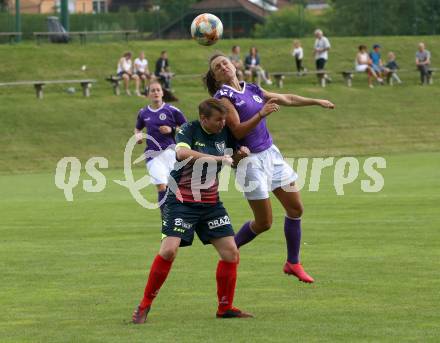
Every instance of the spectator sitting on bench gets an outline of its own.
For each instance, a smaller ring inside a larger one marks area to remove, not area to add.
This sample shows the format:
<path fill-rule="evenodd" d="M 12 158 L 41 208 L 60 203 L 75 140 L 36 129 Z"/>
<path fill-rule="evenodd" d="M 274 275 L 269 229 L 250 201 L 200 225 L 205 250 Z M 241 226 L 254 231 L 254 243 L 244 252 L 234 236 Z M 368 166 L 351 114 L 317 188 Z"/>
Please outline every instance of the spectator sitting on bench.
<path fill-rule="evenodd" d="M 260 64 L 260 58 L 256 47 L 252 47 L 251 46 L 249 55 L 245 57 L 245 74 L 247 78 L 251 78 L 257 76 L 258 80 L 263 79 L 265 83 L 269 85 L 273 83 L 272 82 L 266 75 L 266 73 Z"/>
<path fill-rule="evenodd" d="M 236 45 L 232 47 L 231 55 L 229 57 L 230 60 L 235 67 L 236 69 L 236 74 L 239 81 L 243 81 L 244 77 L 244 67 L 243 62 L 240 55 L 240 46 Z"/>
<path fill-rule="evenodd" d="M 307 72 L 307 70 L 303 65 L 303 60 L 304 54 L 303 49 L 299 40 L 294 40 L 293 43 L 293 48 L 292 55 L 295 59 L 296 67 L 298 76 L 301 76 L 303 72 Z"/>
<path fill-rule="evenodd" d="M 420 72 L 421 85 L 428 84 L 429 84 L 429 80 L 430 76 L 429 69 L 431 61 L 431 55 L 429 51 L 425 49 L 425 45 L 422 41 L 418 46 L 418 50 L 416 53 L 416 64 L 417 68 Z"/>
<path fill-rule="evenodd" d="M 159 79 L 163 86 L 165 90 L 171 91 L 171 79 L 173 75 L 170 70 L 169 62 L 168 58 L 167 51 L 162 51 L 160 56 L 158 60 L 156 61 L 155 70 L 155 76 Z"/>
<path fill-rule="evenodd" d="M 125 88 L 126 94 L 130 96 L 131 94 L 130 90 L 129 89 L 129 83 L 130 79 L 134 80 L 135 81 L 136 91 L 136 95 L 141 96 L 139 89 L 140 81 L 138 75 L 134 74 L 132 68 L 132 63 L 131 59 L 132 55 L 131 52 L 126 52 L 120 59 L 118 63 L 117 70 L 117 75 L 123 79 Z"/>
<path fill-rule="evenodd" d="M 400 84 L 402 82 L 397 73 L 397 71 L 399 68 L 399 67 L 396 61 L 396 57 L 393 51 L 388 53 L 388 58 L 387 63 L 385 66 L 389 74 L 388 74 L 389 79 L 391 76 L 396 82 Z"/>
<path fill-rule="evenodd" d="M 372 67 L 379 77 L 382 77 L 387 75 L 387 71 L 384 66 L 381 57 L 380 48 L 382 47 L 378 44 L 373 44 L 373 49 L 370 53 L 370 57 L 372 62 Z"/>
<path fill-rule="evenodd" d="M 367 72 L 368 76 L 368 84 L 370 88 L 373 88 L 373 78 L 377 80 L 378 82 L 382 83 L 383 81 L 378 75 L 375 71 L 372 66 L 372 62 L 369 55 L 367 51 L 367 47 L 364 45 L 360 45 L 358 48 L 358 52 L 356 56 L 355 67 L 356 72 Z"/>
<path fill-rule="evenodd" d="M 146 58 L 145 57 L 144 51 L 141 51 L 139 57 L 135 59 L 134 64 L 134 71 L 136 75 L 140 78 L 140 80 L 143 84 L 144 93 L 147 89 L 147 80 L 150 81 L 154 79 L 154 75 L 151 74 L 148 67 L 148 62 Z"/>

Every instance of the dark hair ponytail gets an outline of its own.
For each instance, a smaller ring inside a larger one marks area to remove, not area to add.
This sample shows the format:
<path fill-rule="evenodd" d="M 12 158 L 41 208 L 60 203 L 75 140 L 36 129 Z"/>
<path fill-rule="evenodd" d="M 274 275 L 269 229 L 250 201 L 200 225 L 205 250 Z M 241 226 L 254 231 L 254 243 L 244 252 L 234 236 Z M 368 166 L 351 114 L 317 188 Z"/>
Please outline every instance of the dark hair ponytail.
<path fill-rule="evenodd" d="M 213 72 L 211 69 L 211 64 L 213 60 L 220 56 L 226 57 L 224 54 L 220 53 L 214 53 L 209 60 L 209 69 L 208 71 L 203 78 L 203 81 L 205 86 L 208 90 L 209 93 L 212 97 L 219 90 L 221 86 L 217 80 L 216 80 Z"/>
<path fill-rule="evenodd" d="M 203 83 L 204 81 L 205 86 L 208 90 L 209 93 L 212 97 L 220 88 L 220 87 L 214 76 L 213 72 L 210 69 L 203 78 Z"/>

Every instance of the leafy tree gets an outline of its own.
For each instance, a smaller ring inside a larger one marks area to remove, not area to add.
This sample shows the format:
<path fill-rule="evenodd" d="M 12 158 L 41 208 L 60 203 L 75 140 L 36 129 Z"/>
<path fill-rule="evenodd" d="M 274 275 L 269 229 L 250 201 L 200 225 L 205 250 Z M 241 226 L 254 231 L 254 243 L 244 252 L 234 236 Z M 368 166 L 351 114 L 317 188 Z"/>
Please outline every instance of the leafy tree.
<path fill-rule="evenodd" d="M 273 13 L 267 17 L 266 21 L 263 25 L 257 24 L 255 28 L 254 36 L 258 38 L 289 37 L 301 37 L 308 33 L 312 32 L 315 26 L 316 19 L 310 15 L 307 11 L 304 10 L 304 6 L 300 5 L 286 7 Z"/>
<path fill-rule="evenodd" d="M 439 22 L 440 14 L 440 0 L 360 0 L 356 1 L 348 0 L 333 0 L 328 26 L 333 34 L 342 35 L 389 35 L 434 34 L 440 32 L 440 26 Z"/>
<path fill-rule="evenodd" d="M 171 18 L 175 18 L 179 17 L 185 13 L 187 12 L 191 5 L 197 2 L 200 2 L 200 0 L 155 0 L 152 2 L 156 5 L 160 6 L 161 10 L 162 10 Z"/>

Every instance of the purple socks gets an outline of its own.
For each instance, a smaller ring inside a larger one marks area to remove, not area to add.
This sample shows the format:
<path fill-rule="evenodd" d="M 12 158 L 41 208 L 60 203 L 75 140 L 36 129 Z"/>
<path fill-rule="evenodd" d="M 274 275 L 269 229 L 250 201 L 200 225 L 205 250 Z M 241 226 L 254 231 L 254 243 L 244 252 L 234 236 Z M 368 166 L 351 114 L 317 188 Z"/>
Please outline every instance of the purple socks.
<path fill-rule="evenodd" d="M 287 262 L 294 264 L 299 263 L 299 255 L 301 239 L 301 218 L 290 218 L 286 216 L 285 219 L 284 229 L 287 247 Z"/>
<path fill-rule="evenodd" d="M 290 218 L 286 216 L 285 219 L 284 229 L 286 242 L 287 246 L 287 262 L 294 264 L 299 263 L 299 256 L 301 240 L 301 218 Z M 240 230 L 236 233 L 235 238 L 235 242 L 238 248 L 248 243 L 254 239 L 258 235 L 252 231 L 250 225 L 250 221 L 244 224 Z"/>
<path fill-rule="evenodd" d="M 257 235 L 251 229 L 250 225 L 251 221 L 245 223 L 235 236 L 235 242 L 238 248 L 248 243 L 254 239 Z"/>

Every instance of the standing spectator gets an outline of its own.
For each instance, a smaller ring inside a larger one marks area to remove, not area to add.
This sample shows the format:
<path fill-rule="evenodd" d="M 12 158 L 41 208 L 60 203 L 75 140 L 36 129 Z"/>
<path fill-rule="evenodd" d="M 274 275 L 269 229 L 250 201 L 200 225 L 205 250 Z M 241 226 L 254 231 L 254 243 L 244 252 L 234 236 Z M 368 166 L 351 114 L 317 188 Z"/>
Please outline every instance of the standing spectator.
<path fill-rule="evenodd" d="M 420 73 L 421 84 L 424 85 L 424 84 L 428 84 L 430 80 L 430 76 L 429 69 L 431 61 L 431 53 L 427 50 L 425 49 L 425 45 L 422 41 L 418 46 L 418 50 L 416 53 L 416 65 Z"/>
<path fill-rule="evenodd" d="M 369 55 L 367 51 L 367 46 L 361 44 L 358 48 L 358 52 L 356 56 L 355 66 L 355 70 L 358 72 L 367 72 L 368 76 L 368 84 L 370 88 L 373 88 L 373 78 L 377 79 L 378 82 L 382 83 L 383 81 L 377 74 L 372 67 L 372 62 Z"/>
<path fill-rule="evenodd" d="M 303 60 L 304 54 L 303 49 L 299 40 L 294 40 L 293 43 L 293 47 L 292 56 L 294 56 L 296 65 L 297 71 L 298 76 L 302 76 L 302 72 L 307 72 L 307 70 L 303 65 Z"/>
<path fill-rule="evenodd" d="M 377 73 L 379 77 L 382 77 L 383 75 L 387 76 L 387 72 L 383 64 L 381 57 L 380 48 L 382 47 L 378 44 L 373 44 L 373 49 L 370 53 L 370 57 L 372 62 L 372 66 L 373 70 Z"/>
<path fill-rule="evenodd" d="M 124 83 L 125 90 L 127 95 L 131 95 L 129 88 L 129 83 L 130 79 L 134 80 L 136 89 L 136 95 L 141 96 L 139 89 L 140 81 L 138 75 L 134 74 L 132 64 L 131 58 L 132 56 L 131 52 L 126 52 L 120 59 L 118 63 L 117 70 L 117 75 L 123 79 Z"/>
<path fill-rule="evenodd" d="M 170 70 L 169 62 L 168 58 L 167 51 L 162 51 L 160 56 L 158 60 L 156 61 L 155 72 L 155 76 L 159 78 L 165 89 L 166 90 L 171 91 L 171 79 L 173 75 Z"/>
<path fill-rule="evenodd" d="M 148 62 L 143 51 L 141 51 L 139 57 L 135 59 L 134 64 L 134 70 L 135 74 L 141 79 L 139 80 L 143 82 L 143 87 L 145 91 L 147 88 L 147 80 L 149 81 L 154 77 L 150 72 L 148 66 Z"/>
<path fill-rule="evenodd" d="M 328 52 L 331 47 L 330 43 L 327 37 L 324 36 L 322 30 L 316 29 L 314 33 L 316 39 L 314 45 L 314 52 L 316 67 L 316 69 L 318 72 L 325 69 L 325 65 L 328 59 Z M 324 78 L 331 83 L 331 80 L 327 74 L 324 74 Z M 320 76 L 318 73 L 318 79 Z"/>
<path fill-rule="evenodd" d="M 396 61 L 396 57 L 393 51 L 388 53 L 388 57 L 387 64 L 384 66 L 387 68 L 388 76 L 388 82 L 390 77 L 392 77 L 396 82 L 400 84 L 402 82 L 397 73 L 397 71 L 399 68 L 399 67 Z"/>
<path fill-rule="evenodd" d="M 266 84 L 271 85 L 272 81 L 266 76 L 266 73 L 260 64 L 260 59 L 257 48 L 255 47 L 251 47 L 250 50 L 249 54 L 245 59 L 245 74 L 248 76 L 257 76 L 258 84 L 261 78 L 262 79 L 263 79 Z"/>
<path fill-rule="evenodd" d="M 239 81 L 243 81 L 244 77 L 244 67 L 243 62 L 240 55 L 240 46 L 236 45 L 232 47 L 231 55 L 229 57 L 230 60 L 235 67 L 236 69 L 237 79 L 238 77 Z"/>

